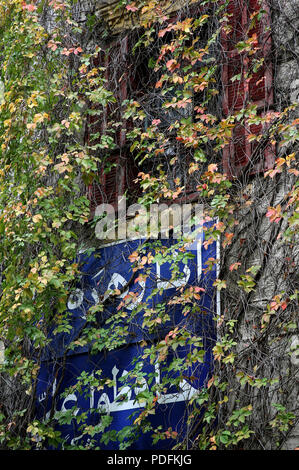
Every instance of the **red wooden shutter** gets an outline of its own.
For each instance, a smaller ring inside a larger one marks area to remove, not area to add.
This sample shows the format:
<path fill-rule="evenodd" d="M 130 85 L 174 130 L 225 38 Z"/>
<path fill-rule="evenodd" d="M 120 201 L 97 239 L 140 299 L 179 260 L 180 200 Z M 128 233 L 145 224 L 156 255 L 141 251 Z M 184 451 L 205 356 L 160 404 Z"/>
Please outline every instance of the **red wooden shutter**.
<path fill-rule="evenodd" d="M 222 69 L 223 97 L 223 108 L 224 116 L 232 115 L 244 107 L 250 102 L 257 106 L 257 113 L 262 116 L 273 104 L 272 67 L 270 59 L 271 44 L 270 29 L 270 12 L 265 0 L 230 0 L 227 11 L 231 16 L 228 22 L 230 30 L 223 30 L 221 37 L 224 54 L 224 63 Z M 223 170 L 231 177 L 240 175 L 245 167 L 249 165 L 252 157 L 257 146 L 256 142 L 250 143 L 247 138 L 249 134 L 261 134 L 265 129 L 260 125 L 250 125 L 246 123 L 238 125 L 233 130 L 231 142 L 223 151 Z M 263 159 L 255 159 L 250 168 L 250 173 L 254 173 L 271 168 L 274 163 L 274 150 L 270 147 L 266 148 Z M 247 52 L 238 51 L 236 44 L 250 38 L 257 49 L 255 53 L 251 55 Z M 255 71 L 255 60 L 261 60 L 262 65 Z M 257 15 L 261 8 L 267 12 L 259 19 Z"/>
<path fill-rule="evenodd" d="M 126 122 L 122 116 L 122 102 L 128 97 L 127 88 L 127 69 L 126 65 L 128 50 L 128 39 L 127 36 L 115 42 L 109 49 L 107 54 L 101 53 L 96 60 L 95 65 L 106 67 L 105 77 L 107 81 L 108 88 L 115 94 L 116 102 L 108 104 L 99 118 L 98 116 L 89 116 L 88 123 L 87 141 L 91 145 L 101 141 L 101 135 L 105 134 L 109 123 L 109 119 L 120 122 L 121 126 L 117 130 L 115 134 L 115 144 L 116 148 L 110 155 L 105 157 L 105 162 L 100 166 L 97 177 L 93 183 L 88 186 L 87 193 L 90 203 L 91 214 L 93 214 L 97 206 L 103 203 L 107 203 L 113 205 L 116 209 L 119 196 L 123 195 L 129 183 L 128 178 L 126 153 L 124 148 L 126 141 Z M 99 133 L 99 137 L 91 141 L 90 134 Z"/>

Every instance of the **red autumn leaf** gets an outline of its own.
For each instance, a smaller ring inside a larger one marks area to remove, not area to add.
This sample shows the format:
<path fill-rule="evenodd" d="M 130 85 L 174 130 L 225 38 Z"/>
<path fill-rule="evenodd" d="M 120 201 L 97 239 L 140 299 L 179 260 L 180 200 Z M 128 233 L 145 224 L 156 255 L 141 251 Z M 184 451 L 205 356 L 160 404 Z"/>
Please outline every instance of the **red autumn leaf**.
<path fill-rule="evenodd" d="M 177 107 L 180 108 L 186 108 L 189 102 L 190 103 L 191 103 L 191 99 L 182 99 L 184 100 L 179 100 L 177 103 Z"/>
<path fill-rule="evenodd" d="M 166 66 L 168 70 L 173 71 L 177 68 L 181 67 L 180 66 L 175 59 L 171 59 L 167 61 Z"/>
<path fill-rule="evenodd" d="M 127 5 L 126 4 L 126 8 L 129 12 L 130 11 L 134 12 L 138 10 L 139 9 L 135 6 L 135 2 L 132 3 Z"/>
<path fill-rule="evenodd" d="M 274 301 L 270 303 L 270 306 L 271 310 L 277 311 L 278 310 L 280 305 L 278 305 L 280 304 L 276 302 L 278 301 Z"/>
<path fill-rule="evenodd" d="M 276 208 L 272 207 L 270 207 L 268 208 L 268 212 L 266 213 L 266 217 L 268 217 L 272 223 L 273 222 L 278 223 L 281 219 L 281 207 L 279 204 Z"/>
<path fill-rule="evenodd" d="M 237 262 L 235 263 L 234 263 L 229 267 L 230 271 L 237 270 L 238 268 L 241 264 L 242 263 Z"/>
<path fill-rule="evenodd" d="M 68 50 L 65 48 L 61 51 L 61 55 L 64 55 L 69 56 L 71 54 L 72 50 Z"/>
<path fill-rule="evenodd" d="M 195 286 L 194 289 L 195 292 L 205 292 L 205 289 L 201 287 Z"/>
<path fill-rule="evenodd" d="M 163 37 L 165 34 L 173 29 L 175 29 L 176 24 L 171 24 L 167 26 L 168 27 L 164 29 L 159 31 L 158 33 L 158 37 Z"/>
<path fill-rule="evenodd" d="M 156 119 L 152 120 L 152 125 L 156 125 L 155 126 L 161 123 L 161 120 L 159 119 Z"/>
<path fill-rule="evenodd" d="M 275 169 L 271 169 L 265 172 L 265 176 L 264 174 L 265 177 L 268 176 L 271 178 L 275 178 L 274 177 L 277 173 L 281 173 L 281 169 L 277 168 Z"/>
<path fill-rule="evenodd" d="M 83 52 L 82 48 L 80 47 L 76 47 L 78 48 L 74 49 L 74 54 L 76 55 L 81 52 Z"/>
<path fill-rule="evenodd" d="M 23 9 L 32 12 L 36 10 L 38 8 L 35 5 L 31 4 L 25 4 L 24 6 L 23 4 Z"/>

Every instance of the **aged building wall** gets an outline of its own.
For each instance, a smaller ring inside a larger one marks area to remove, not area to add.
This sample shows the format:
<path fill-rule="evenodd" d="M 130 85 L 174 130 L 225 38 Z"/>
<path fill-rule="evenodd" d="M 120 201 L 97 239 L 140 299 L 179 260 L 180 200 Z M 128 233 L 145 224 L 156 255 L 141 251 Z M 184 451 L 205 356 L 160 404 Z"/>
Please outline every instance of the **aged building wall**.
<path fill-rule="evenodd" d="M 299 75 L 298 71 L 299 49 L 298 27 L 299 25 L 298 0 L 272 0 L 273 42 L 276 66 L 275 75 L 275 84 L 276 106 L 279 110 L 291 102 L 299 102 Z"/>
<path fill-rule="evenodd" d="M 239 201 L 236 216 L 238 223 L 234 230 L 234 243 L 222 251 L 220 277 L 227 280 L 227 290 L 222 296 L 222 313 L 226 320 L 236 320 L 237 358 L 235 366 L 241 373 L 256 377 L 266 377 L 270 383 L 264 388 L 256 388 L 254 392 L 249 392 L 245 385 L 241 386 L 232 377 L 229 367 L 220 372 L 228 377 L 230 392 L 229 402 L 220 413 L 220 417 L 233 408 L 237 400 L 244 405 L 251 402 L 255 404 L 250 425 L 255 432 L 254 440 L 248 440 L 248 448 L 275 449 L 277 439 L 284 441 L 282 449 L 293 449 L 299 446 L 299 427 L 294 419 L 293 428 L 279 435 L 275 431 L 271 432 L 271 424 L 276 414 L 272 404 L 278 403 L 293 411 L 297 416 L 298 390 L 298 358 L 295 349 L 299 341 L 298 331 L 292 326 L 296 321 L 296 308 L 291 302 L 287 309 L 281 311 L 271 322 L 271 326 L 263 331 L 260 326 L 267 306 L 278 292 L 284 292 L 286 297 L 291 295 L 296 288 L 296 272 L 298 264 L 299 251 L 298 247 L 284 241 L 282 234 L 287 227 L 283 219 L 276 224 L 270 223 L 266 215 L 269 206 L 274 207 L 279 204 L 284 207 L 293 187 L 296 178 L 285 171 L 274 178 L 266 178 L 261 174 L 243 177 L 234 184 L 232 191 L 234 198 Z M 299 46 L 298 38 L 299 20 L 299 0 L 271 0 L 270 5 L 271 9 L 274 75 L 274 109 L 280 111 L 290 104 L 299 102 L 299 70 L 298 66 Z M 81 1 L 75 6 L 75 20 L 85 22 L 88 13 L 95 13 L 98 19 L 108 23 L 115 33 L 127 26 L 126 19 L 118 14 L 114 2 L 93 1 Z M 236 283 L 236 274 L 228 269 L 230 265 L 241 259 L 243 263 L 242 268 L 244 272 L 252 266 L 260 266 L 255 277 L 256 288 L 253 293 L 246 293 Z M 292 142 L 287 145 L 276 145 L 277 156 L 284 156 L 297 150 Z M 291 117 L 298 117 L 298 110 L 294 110 Z M 245 203 L 248 199 L 252 200 L 251 206 Z M 225 325 L 219 333 L 225 334 Z M 261 364 L 256 370 L 257 363 Z"/>
<path fill-rule="evenodd" d="M 233 194 L 239 201 L 239 208 L 236 216 L 238 223 L 234 231 L 234 243 L 222 252 L 221 278 L 226 279 L 228 287 L 222 300 L 224 318 L 236 320 L 237 358 L 236 367 L 240 369 L 240 374 L 256 377 L 266 377 L 270 380 L 274 379 L 273 385 L 256 391 L 255 396 L 249 397 L 247 388 L 231 382 L 230 407 L 238 400 L 245 404 L 250 398 L 255 403 L 253 411 L 251 427 L 255 430 L 255 442 L 251 444 L 253 448 L 276 449 L 275 432 L 271 435 L 271 423 L 275 415 L 273 403 L 280 403 L 293 410 L 298 420 L 298 357 L 295 350 L 298 343 L 298 331 L 294 326 L 297 314 L 296 305 L 289 304 L 287 309 L 279 312 L 268 328 L 261 330 L 261 320 L 267 306 L 278 292 L 283 292 L 285 297 L 291 295 L 298 286 L 296 278 L 299 252 L 298 246 L 287 242 L 281 237 L 287 227 L 283 219 L 272 224 L 266 216 L 268 206 L 274 207 L 279 204 L 284 208 L 291 194 L 296 178 L 285 171 L 273 178 L 258 175 L 244 177 L 234 185 Z M 299 2 L 292 0 L 275 0 L 271 3 L 274 76 L 274 110 L 281 111 L 291 104 L 298 103 L 299 85 L 298 50 Z M 252 266 L 260 266 L 257 274 L 254 278 L 256 283 L 254 293 L 245 293 L 237 284 L 237 276 L 229 271 L 229 266 L 237 261 L 241 261 L 244 272 Z M 279 438 L 284 440 L 283 449 L 293 449 L 299 445 L 299 428 L 295 418 L 292 430 L 287 431 Z M 276 157 L 282 157 L 298 150 L 294 143 L 276 144 Z M 298 108 L 290 114 L 290 121 L 298 116 Z M 257 362 L 261 366 L 256 370 Z M 248 198 L 252 202 L 247 205 Z M 222 374 L 229 374 L 228 370 Z"/>
<path fill-rule="evenodd" d="M 276 67 L 275 82 L 276 102 L 279 109 L 290 103 L 299 103 L 299 37 L 298 33 L 299 27 L 299 0 L 273 0 L 273 22 L 274 26 L 273 30 L 274 52 L 276 56 Z M 298 403 L 298 368 L 299 364 L 298 357 L 298 346 L 299 340 L 298 331 L 289 338 L 289 347 L 291 351 L 294 351 L 290 358 L 291 365 L 296 371 L 296 377 L 291 386 L 292 391 L 291 395 L 295 403 Z M 297 423 L 291 431 L 285 442 L 283 449 L 288 450 L 292 450 L 299 446 L 299 423 Z M 294 254 L 295 268 L 298 272 L 298 245 Z M 298 118 L 299 114 L 299 106 L 294 112 L 294 117 Z M 288 151 L 298 151 L 298 148 L 293 149 L 291 145 Z"/>

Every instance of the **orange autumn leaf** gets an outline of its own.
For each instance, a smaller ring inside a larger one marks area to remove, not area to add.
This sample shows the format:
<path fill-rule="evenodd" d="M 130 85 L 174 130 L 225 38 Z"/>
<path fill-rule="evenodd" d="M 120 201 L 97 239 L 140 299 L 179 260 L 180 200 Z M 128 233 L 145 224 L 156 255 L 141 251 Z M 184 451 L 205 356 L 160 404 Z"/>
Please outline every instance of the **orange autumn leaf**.
<path fill-rule="evenodd" d="M 132 261 L 132 263 L 139 259 L 139 256 L 137 252 L 135 251 L 128 257 L 130 261 L 131 263 Z"/>

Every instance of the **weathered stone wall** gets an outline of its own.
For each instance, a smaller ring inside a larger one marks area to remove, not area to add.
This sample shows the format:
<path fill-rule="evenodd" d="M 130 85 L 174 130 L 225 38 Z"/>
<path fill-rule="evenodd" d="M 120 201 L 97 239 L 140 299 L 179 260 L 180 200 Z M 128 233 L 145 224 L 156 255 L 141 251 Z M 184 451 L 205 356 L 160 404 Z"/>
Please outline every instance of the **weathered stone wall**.
<path fill-rule="evenodd" d="M 299 102 L 299 4 L 298 0 L 271 0 L 272 20 L 272 30 L 273 50 L 275 58 L 274 82 L 275 100 L 276 109 L 280 109 L 292 102 Z"/>
<path fill-rule="evenodd" d="M 235 215 L 239 223 L 235 228 L 235 235 L 233 244 L 222 252 L 220 277 L 227 280 L 227 289 L 223 297 L 223 312 L 226 319 L 234 319 L 236 323 L 237 358 L 236 367 L 243 373 L 256 378 L 266 377 L 270 380 L 276 379 L 277 383 L 252 393 L 232 380 L 230 384 L 231 393 L 228 407 L 232 407 L 238 399 L 244 406 L 249 402 L 254 403 L 250 426 L 256 432 L 253 442 L 248 441 L 248 448 L 277 449 L 276 440 L 284 441 L 282 449 L 293 449 L 299 446 L 299 426 L 294 419 L 293 428 L 283 432 L 278 436 L 276 427 L 271 433 L 271 423 L 276 414 L 272 404 L 279 403 L 298 416 L 298 394 L 299 362 L 295 350 L 299 342 L 298 329 L 288 327 L 291 323 L 295 324 L 298 319 L 295 305 L 290 305 L 270 320 L 270 326 L 262 333 L 261 320 L 267 306 L 277 293 L 284 292 L 287 297 L 299 286 L 295 277 L 298 270 L 299 246 L 285 241 L 283 234 L 287 228 L 286 223 L 282 218 L 278 223 L 271 223 L 266 216 L 268 206 L 274 207 L 280 204 L 284 210 L 296 178 L 286 171 L 273 178 L 265 178 L 261 175 L 250 176 L 235 184 L 233 190 L 235 200 L 239 200 L 239 208 Z M 272 18 L 274 109 L 279 112 L 291 104 L 299 101 L 299 69 L 298 65 L 299 49 L 298 35 L 299 27 L 299 0 L 273 0 L 270 2 Z M 253 292 L 246 293 L 237 284 L 239 274 L 229 271 L 229 265 L 242 259 L 242 275 L 253 265 L 259 265 L 260 269 L 255 277 L 256 286 Z M 276 156 L 285 156 L 297 150 L 293 142 L 286 145 L 277 144 Z M 298 108 L 291 113 L 291 119 L 298 117 Z M 228 368 L 223 374 L 231 374 Z M 251 204 L 247 205 L 247 200 L 251 200 Z"/>
<path fill-rule="evenodd" d="M 299 4 L 299 0 L 272 0 L 273 30 L 273 34 L 274 52 L 276 61 L 275 66 L 275 80 L 274 85 L 276 104 L 277 108 L 281 109 L 290 103 L 299 103 Z M 283 447 L 284 449 L 291 450 L 299 446 L 299 424 L 296 424 L 290 433 Z M 289 388 L 293 390 L 292 397 L 298 407 L 298 379 L 299 375 L 298 368 L 299 364 L 298 355 L 294 352 L 291 358 L 292 367 L 297 368 L 297 388 L 295 380 Z M 299 338 L 298 334 L 293 334 L 289 341 L 290 347 L 293 351 L 299 343 Z M 295 260 L 296 269 L 298 272 L 298 248 Z M 295 117 L 299 118 L 299 106 L 294 113 Z M 291 147 L 286 150 L 295 151 Z"/>

